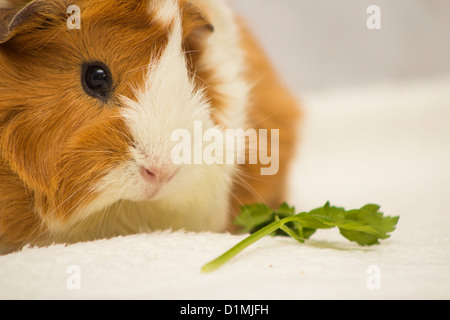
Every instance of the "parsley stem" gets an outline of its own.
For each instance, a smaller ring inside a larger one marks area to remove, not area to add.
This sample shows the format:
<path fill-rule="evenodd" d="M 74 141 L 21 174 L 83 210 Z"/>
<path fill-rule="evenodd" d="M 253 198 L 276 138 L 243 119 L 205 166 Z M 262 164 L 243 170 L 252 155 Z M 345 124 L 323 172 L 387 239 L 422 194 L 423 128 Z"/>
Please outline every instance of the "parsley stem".
<path fill-rule="evenodd" d="M 298 241 L 298 242 L 303 244 L 305 242 L 304 239 L 297 234 L 291 229 L 288 227 L 284 225 L 283 225 L 279 228 L 292 238 Z"/>
<path fill-rule="evenodd" d="M 289 217 L 282 220 L 276 221 L 259 230 L 240 242 L 232 248 L 217 258 L 202 267 L 202 272 L 211 272 L 219 268 L 224 264 L 230 260 L 242 251 L 254 243 L 262 238 L 271 234 L 283 226 L 287 223 L 291 221 L 295 221 L 295 216 Z"/>

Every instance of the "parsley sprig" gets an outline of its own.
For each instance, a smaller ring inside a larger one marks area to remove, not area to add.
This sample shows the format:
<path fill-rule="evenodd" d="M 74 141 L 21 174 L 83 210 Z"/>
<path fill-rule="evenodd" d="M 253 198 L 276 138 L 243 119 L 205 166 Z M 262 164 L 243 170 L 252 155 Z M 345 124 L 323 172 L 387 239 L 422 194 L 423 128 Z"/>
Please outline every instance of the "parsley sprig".
<path fill-rule="evenodd" d="M 283 203 L 276 211 L 263 204 L 256 204 L 243 206 L 240 213 L 233 223 L 240 227 L 243 233 L 251 233 L 251 235 L 220 256 L 203 267 L 202 272 L 210 272 L 217 269 L 255 242 L 268 235 L 281 236 L 290 236 L 302 244 L 308 239 L 319 229 L 327 229 L 338 228 L 342 236 L 349 240 L 357 243 L 362 246 L 370 246 L 380 244 L 380 240 L 390 238 L 389 234 L 395 230 L 399 217 L 386 217 L 379 211 L 380 206 L 373 204 L 369 204 L 359 209 L 347 211 L 343 208 L 331 206 L 328 202 L 323 206 L 308 212 L 295 213 L 295 208 Z"/>

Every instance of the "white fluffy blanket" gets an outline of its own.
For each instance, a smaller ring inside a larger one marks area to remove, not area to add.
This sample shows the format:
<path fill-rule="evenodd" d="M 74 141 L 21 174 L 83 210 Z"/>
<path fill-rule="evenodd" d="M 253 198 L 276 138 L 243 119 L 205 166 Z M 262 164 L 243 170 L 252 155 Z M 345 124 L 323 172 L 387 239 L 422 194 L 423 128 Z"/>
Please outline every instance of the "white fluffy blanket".
<path fill-rule="evenodd" d="M 319 232 L 303 246 L 292 239 L 268 237 L 252 246 L 216 272 L 207 275 L 200 272 L 202 265 L 224 252 L 244 237 L 225 234 L 170 232 L 160 232 L 66 246 L 58 245 L 46 248 L 27 248 L 20 252 L 0 257 L 0 299 L 11 299 L 222 299 L 450 299 L 450 246 L 449 241 L 450 207 L 450 78 L 340 90 L 302 96 L 306 114 L 300 151 L 291 176 L 291 194 L 288 200 L 302 212 L 323 205 L 328 199 L 333 205 L 356 208 L 368 203 L 378 203 L 386 215 L 401 215 L 398 227 L 391 238 L 376 247 L 362 248 L 343 239 L 335 229 Z"/>

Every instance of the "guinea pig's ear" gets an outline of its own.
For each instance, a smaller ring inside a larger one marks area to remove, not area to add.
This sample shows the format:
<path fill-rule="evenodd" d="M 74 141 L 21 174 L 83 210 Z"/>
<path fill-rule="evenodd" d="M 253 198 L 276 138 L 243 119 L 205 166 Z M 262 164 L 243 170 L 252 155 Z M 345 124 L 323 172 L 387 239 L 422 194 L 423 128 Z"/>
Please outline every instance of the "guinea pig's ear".
<path fill-rule="evenodd" d="M 27 0 L 10 0 L 8 6 L 2 2 L 0 5 L 0 44 L 5 42 L 12 38 L 17 32 L 26 22 L 30 21 L 33 16 L 38 13 L 45 13 L 49 11 L 49 5 L 48 1 L 44 0 L 35 0 L 31 1 Z"/>
<path fill-rule="evenodd" d="M 210 35 L 214 31 L 214 27 L 208 19 L 206 13 L 202 12 L 200 8 L 186 1 L 183 13 L 183 22 L 184 38 L 188 41 L 198 41 Z"/>
<path fill-rule="evenodd" d="M 0 8 L 0 43 L 7 41 L 10 37 L 11 33 L 10 28 L 10 24 L 15 14 L 14 10 L 9 8 Z"/>

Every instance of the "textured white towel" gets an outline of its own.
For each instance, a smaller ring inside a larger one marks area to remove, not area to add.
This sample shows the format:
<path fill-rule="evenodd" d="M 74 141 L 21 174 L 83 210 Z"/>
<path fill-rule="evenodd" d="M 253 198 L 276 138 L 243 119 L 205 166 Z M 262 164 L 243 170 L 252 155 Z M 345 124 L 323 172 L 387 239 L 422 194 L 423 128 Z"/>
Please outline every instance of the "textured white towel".
<path fill-rule="evenodd" d="M 0 257 L 0 299 L 82 299 L 107 298 L 171 299 L 450 299 L 450 249 L 449 238 L 450 216 L 450 79 L 340 90 L 304 96 L 303 101 L 306 112 L 301 148 L 291 176 L 291 194 L 288 200 L 302 212 L 322 205 L 329 200 L 333 205 L 356 208 L 368 203 L 379 203 L 386 215 L 401 215 L 398 228 L 390 239 L 375 247 L 362 248 L 343 239 L 336 230 L 321 230 L 303 246 L 292 239 L 267 237 L 249 248 L 219 270 L 210 274 L 199 273 L 201 266 L 229 248 L 245 237 L 225 234 L 171 232 L 167 231 L 66 246 L 58 245 L 46 248 L 27 248 L 20 252 Z"/>

